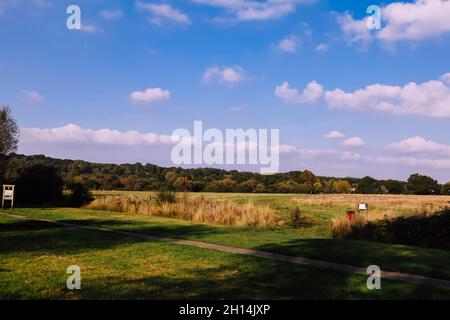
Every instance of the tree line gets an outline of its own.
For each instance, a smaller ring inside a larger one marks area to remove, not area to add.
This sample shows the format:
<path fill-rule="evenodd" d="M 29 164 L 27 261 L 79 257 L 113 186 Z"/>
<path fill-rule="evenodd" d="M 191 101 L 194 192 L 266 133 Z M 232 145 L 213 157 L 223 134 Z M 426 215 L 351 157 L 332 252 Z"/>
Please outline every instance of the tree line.
<path fill-rule="evenodd" d="M 262 175 L 258 173 L 210 168 L 203 168 L 187 169 L 176 167 L 163 167 L 151 164 L 103 164 L 77 160 L 65 160 L 52 158 L 41 155 L 28 156 L 16 154 L 6 155 L 6 161 L 3 180 L 12 183 L 19 180 L 25 171 L 29 172 L 31 168 L 39 166 L 43 176 L 45 171 L 42 167 L 53 168 L 61 178 L 65 185 L 76 183 L 92 190 L 116 190 L 139 191 L 164 190 L 199 192 L 285 193 L 296 193 L 315 194 L 328 193 L 395 194 L 433 194 L 437 195 L 442 194 L 450 195 L 450 183 L 442 185 L 432 178 L 424 175 L 412 174 L 407 181 L 389 180 L 378 180 L 371 177 L 357 178 L 342 178 L 317 176 L 309 170 L 288 172 L 271 175 Z"/>
<path fill-rule="evenodd" d="M 434 178 L 423 175 L 413 173 L 407 181 L 390 180 L 378 180 L 368 176 L 361 179 L 348 177 L 342 178 L 317 176 L 312 172 L 308 170 L 266 175 L 250 172 L 240 172 L 236 170 L 227 170 L 212 168 L 204 168 L 186 169 L 178 167 L 163 167 L 151 164 L 107 164 L 95 163 L 79 160 L 65 160 L 52 158 L 42 155 L 24 156 L 16 153 L 19 134 L 17 126 L 8 107 L 0 107 L 0 183 L 18 184 L 18 190 L 26 191 L 27 197 L 38 197 L 41 191 L 51 188 L 51 186 L 44 187 L 44 183 L 56 186 L 54 192 L 59 195 L 62 188 L 71 189 L 84 194 L 86 189 L 95 190 L 114 190 L 143 191 L 162 190 L 196 192 L 230 192 L 253 193 L 303 193 L 307 194 L 336 193 L 346 194 L 351 193 L 374 194 L 450 194 L 450 182 L 441 186 Z"/>

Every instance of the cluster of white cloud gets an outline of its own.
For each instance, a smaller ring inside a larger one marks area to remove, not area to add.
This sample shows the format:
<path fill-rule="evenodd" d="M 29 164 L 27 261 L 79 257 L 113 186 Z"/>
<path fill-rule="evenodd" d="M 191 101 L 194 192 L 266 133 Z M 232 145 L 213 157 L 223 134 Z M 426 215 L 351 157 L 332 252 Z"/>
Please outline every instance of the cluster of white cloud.
<path fill-rule="evenodd" d="M 130 98 L 132 102 L 139 103 L 150 103 L 159 101 L 168 100 L 169 99 L 171 94 L 169 90 L 164 90 L 160 88 L 149 88 L 143 91 L 135 91 L 130 94 Z"/>
<path fill-rule="evenodd" d="M 300 104 L 305 103 L 312 103 L 320 98 L 323 94 L 323 87 L 315 81 L 312 81 L 308 83 L 304 91 L 302 92 L 294 88 L 291 88 L 288 82 L 286 81 L 280 85 L 276 87 L 275 91 L 275 95 L 280 98 L 286 102 L 291 103 L 296 103 Z"/>
<path fill-rule="evenodd" d="M 167 135 L 160 135 L 153 133 L 141 133 L 137 131 L 122 131 L 107 129 L 101 129 L 97 130 L 80 128 L 80 126 L 73 124 L 69 124 L 63 127 L 51 128 L 21 128 L 21 143 L 76 143 L 119 145 L 125 146 L 144 145 L 171 144 L 173 143 L 172 137 Z"/>
<path fill-rule="evenodd" d="M 397 115 L 420 115 L 430 117 L 450 117 L 450 79 L 450 74 L 445 74 L 438 80 L 432 80 L 418 84 L 414 82 L 410 82 L 403 86 L 397 86 L 377 84 L 370 85 L 352 92 L 346 92 L 340 89 L 325 92 L 325 98 L 328 104 L 332 108 L 340 108 L 354 110 L 364 110 L 369 109 L 385 113 L 389 113 Z"/>
<path fill-rule="evenodd" d="M 365 145 L 365 144 L 364 140 L 360 137 L 350 137 L 342 142 L 341 145 L 345 147 L 361 147 Z M 330 139 L 341 139 L 345 137 L 345 134 L 339 131 L 335 130 L 333 130 L 324 135 L 325 138 Z"/>
<path fill-rule="evenodd" d="M 87 23 L 83 23 L 81 24 L 81 28 L 80 30 L 87 33 L 92 33 L 92 34 L 96 33 L 100 33 L 104 30 L 102 28 L 97 26 L 97 25 Z"/>
<path fill-rule="evenodd" d="M 382 17 L 385 21 L 386 25 L 377 35 L 378 39 L 389 41 L 404 40 L 418 40 L 430 37 L 438 36 L 446 32 L 450 32 L 450 1 L 446 0 L 417 0 L 413 3 L 404 3 L 400 2 L 392 3 L 382 9 Z"/>
<path fill-rule="evenodd" d="M 28 103 L 35 104 L 39 104 L 43 102 L 44 98 L 41 94 L 36 91 L 24 90 L 22 90 L 22 93 L 24 98 Z"/>
<path fill-rule="evenodd" d="M 315 47 L 316 52 L 317 51 L 320 52 L 324 52 L 328 51 L 329 47 L 326 43 L 321 43 L 319 44 Z"/>
<path fill-rule="evenodd" d="M 349 38 L 350 42 L 361 42 L 366 44 L 375 39 L 391 43 L 402 40 L 417 41 L 433 37 L 437 37 L 445 33 L 450 32 L 450 1 L 446 0 L 416 0 L 413 2 L 393 2 L 381 8 L 382 28 L 377 32 L 371 33 L 366 26 L 366 18 L 358 20 L 353 18 L 349 13 L 339 15 L 337 20 L 342 30 Z"/>
<path fill-rule="evenodd" d="M 119 9 L 111 9 L 109 10 L 105 9 L 100 12 L 101 16 L 106 19 L 117 19 L 123 16 L 123 12 Z"/>
<path fill-rule="evenodd" d="M 246 73 L 243 68 L 239 66 L 226 67 L 212 66 L 214 67 L 207 68 L 203 75 L 203 80 L 205 83 L 209 83 L 213 81 L 216 81 L 229 84 L 233 84 L 244 81 L 246 78 Z"/>
<path fill-rule="evenodd" d="M 325 138 L 332 139 L 339 139 L 345 137 L 345 134 L 339 131 L 334 130 L 324 135 Z"/>
<path fill-rule="evenodd" d="M 287 145 L 280 145 L 280 154 L 289 155 L 296 157 L 301 160 L 305 160 L 314 161 L 327 159 L 340 160 L 344 161 L 345 163 L 352 162 L 358 162 L 370 164 L 385 165 L 391 166 L 396 165 L 420 168 L 445 169 L 450 169 L 450 159 L 448 158 L 437 159 L 429 158 L 401 157 L 368 155 L 335 149 L 322 149 L 318 148 L 314 149 L 303 148 L 299 148 L 295 146 Z"/>
<path fill-rule="evenodd" d="M 450 156 L 450 145 L 441 144 L 430 140 L 427 140 L 420 136 L 416 136 L 411 138 L 405 139 L 399 142 L 388 145 L 388 148 L 394 150 L 401 152 L 414 153 L 422 153 L 442 155 L 446 156 Z"/>
<path fill-rule="evenodd" d="M 338 88 L 331 90 L 324 91 L 322 86 L 314 81 L 307 86 L 303 95 L 296 89 L 290 88 L 287 81 L 276 87 L 275 95 L 287 102 L 296 103 L 312 102 L 318 100 L 324 92 L 325 99 L 329 107 L 333 109 L 360 110 L 370 110 L 397 115 L 417 115 L 440 118 L 450 117 L 450 72 L 442 76 L 437 80 L 432 80 L 421 83 L 410 82 L 402 86 L 397 86 L 378 84 L 373 84 L 351 92 L 347 92 Z"/>
<path fill-rule="evenodd" d="M 346 140 L 342 142 L 342 145 L 348 147 L 360 147 L 365 145 L 365 143 L 363 139 L 359 137 L 351 137 L 353 138 L 346 139 Z"/>
<path fill-rule="evenodd" d="M 190 18 L 186 14 L 175 8 L 174 8 L 168 4 L 164 4 L 146 3 L 142 1 L 137 1 L 135 4 L 139 10 L 146 11 L 151 14 L 150 22 L 157 25 L 162 25 L 165 21 L 169 21 L 175 23 L 187 25 L 191 24 Z"/>
<path fill-rule="evenodd" d="M 229 111 L 234 112 L 241 112 L 243 111 L 248 107 L 244 104 L 240 105 L 237 105 L 230 108 Z"/>
<path fill-rule="evenodd" d="M 366 20 L 367 22 L 367 16 L 363 19 L 359 20 L 355 20 L 348 12 L 342 13 L 344 14 L 337 15 L 337 21 L 342 31 L 346 37 L 349 44 L 357 43 L 361 43 L 365 47 L 373 40 L 373 36 L 371 32 L 367 27 Z"/>
<path fill-rule="evenodd" d="M 299 37 L 298 37 L 294 35 L 291 35 L 284 38 L 278 42 L 277 47 L 280 51 L 287 53 L 294 53 L 297 51 L 300 41 Z"/>
<path fill-rule="evenodd" d="M 295 12 L 297 4 L 314 2 L 314 0 L 267 0 L 263 1 L 251 0 L 190 0 L 193 2 L 200 4 L 218 7 L 226 10 L 231 17 L 230 19 L 238 21 L 263 20 L 276 19 L 291 13 Z"/>

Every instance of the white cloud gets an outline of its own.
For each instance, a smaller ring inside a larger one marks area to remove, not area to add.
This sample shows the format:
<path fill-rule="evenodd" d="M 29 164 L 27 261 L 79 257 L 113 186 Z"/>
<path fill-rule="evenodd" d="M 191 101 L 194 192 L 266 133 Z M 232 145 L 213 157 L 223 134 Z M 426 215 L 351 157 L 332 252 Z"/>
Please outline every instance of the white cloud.
<path fill-rule="evenodd" d="M 97 33 L 102 32 L 102 29 L 100 28 L 95 25 L 91 24 L 81 23 L 81 28 L 80 30 L 87 33 Z"/>
<path fill-rule="evenodd" d="M 155 24 L 162 25 L 164 21 L 169 21 L 181 24 L 189 25 L 191 22 L 188 16 L 179 10 L 174 8 L 167 4 L 162 4 L 146 3 L 141 1 L 137 1 L 136 6 L 138 9 L 146 11 L 150 13 L 151 15 L 150 21 Z"/>
<path fill-rule="evenodd" d="M 261 20 L 267 20 L 280 18 L 290 13 L 295 12 L 297 3 L 310 3 L 315 1 L 313 0 L 268 0 L 264 1 L 248 0 L 192 0 L 193 2 L 221 8 L 225 9 L 232 20 L 242 21 Z"/>
<path fill-rule="evenodd" d="M 365 144 L 364 140 L 362 138 L 358 137 L 352 137 L 342 142 L 343 147 L 344 146 L 351 147 L 357 147 L 364 146 Z"/>
<path fill-rule="evenodd" d="M 130 94 L 130 98 L 133 102 L 138 103 L 142 102 L 143 103 L 150 103 L 159 101 L 168 100 L 170 97 L 170 91 L 161 89 L 162 88 L 149 88 L 144 91 L 135 91 Z"/>
<path fill-rule="evenodd" d="M 364 163 L 368 164 L 387 165 L 390 167 L 396 165 L 403 167 L 407 166 L 410 167 L 415 167 L 419 169 L 427 168 L 438 169 L 445 169 L 450 168 L 450 159 L 446 158 L 438 159 L 406 157 L 391 157 L 371 155 L 365 155 L 358 153 L 333 149 L 321 149 L 319 148 L 315 149 L 301 148 L 290 145 L 280 145 L 279 148 L 280 154 L 293 155 L 302 160 L 316 161 L 318 160 L 333 159 L 333 162 L 340 160 L 346 163 L 350 161 Z"/>
<path fill-rule="evenodd" d="M 323 136 L 326 138 L 331 139 L 337 139 L 345 137 L 345 134 L 339 131 L 333 130 L 335 131 L 331 131 Z"/>
<path fill-rule="evenodd" d="M 399 142 L 388 145 L 388 148 L 394 150 L 402 152 L 413 153 L 428 153 L 439 154 L 443 155 L 450 156 L 450 145 L 441 144 L 430 140 L 427 140 L 419 136 L 406 139 Z"/>
<path fill-rule="evenodd" d="M 36 91 L 23 90 L 22 92 L 23 96 L 27 102 L 34 104 L 38 104 L 43 102 L 44 98 L 43 96 Z"/>
<path fill-rule="evenodd" d="M 278 42 L 277 47 L 280 51 L 287 53 L 294 53 L 296 52 L 299 45 L 299 41 L 300 41 L 298 37 L 293 35 L 289 35 L 291 36 L 288 36 Z"/>
<path fill-rule="evenodd" d="M 448 85 L 450 85 L 450 73 L 447 73 L 445 74 L 440 77 L 440 80 L 444 83 Z"/>
<path fill-rule="evenodd" d="M 35 143 L 39 142 L 48 143 L 83 143 L 96 144 L 119 145 L 125 146 L 142 145 L 169 144 L 173 143 L 171 136 L 164 135 L 160 135 L 153 133 L 141 133 L 137 131 L 122 131 L 107 129 L 101 129 L 97 130 L 80 128 L 80 126 L 73 124 L 69 124 L 63 127 L 40 129 L 42 128 L 21 128 L 21 141 L 25 143 Z"/>
<path fill-rule="evenodd" d="M 215 66 L 213 67 L 207 68 L 203 75 L 203 80 L 205 83 L 209 83 L 212 81 L 217 80 L 215 81 L 231 84 L 233 84 L 244 81 L 246 79 L 246 75 L 245 71 L 242 67 L 238 66 L 226 67 L 221 67 Z"/>
<path fill-rule="evenodd" d="M 346 37 L 349 44 L 358 43 L 362 43 L 363 47 L 367 47 L 367 45 L 374 39 L 370 31 L 367 27 L 366 23 L 367 17 L 363 19 L 359 20 L 355 20 L 348 12 L 337 16 L 337 21 L 341 29 L 344 33 Z"/>
<path fill-rule="evenodd" d="M 315 81 L 312 81 L 308 83 L 303 93 L 296 89 L 290 87 L 289 83 L 286 81 L 280 85 L 276 87 L 275 91 L 275 95 L 286 102 L 291 103 L 295 103 L 299 104 L 306 103 L 311 103 L 317 100 L 322 96 L 323 92 L 323 87 Z"/>
<path fill-rule="evenodd" d="M 391 165 L 397 165 L 428 168 L 443 169 L 450 168 L 450 159 L 420 159 L 412 157 L 398 157 L 400 158 L 392 157 L 365 157 L 363 160 L 368 163 L 384 164 Z"/>
<path fill-rule="evenodd" d="M 445 74 L 438 80 L 432 80 L 418 84 L 414 82 L 410 82 L 403 86 L 397 86 L 378 84 L 370 85 L 352 92 L 346 92 L 341 89 L 336 89 L 332 91 L 326 91 L 325 96 L 327 102 L 331 108 L 339 109 L 360 110 L 374 110 L 380 112 L 398 115 L 418 115 L 441 118 L 446 117 L 450 117 L 450 89 L 449 74 Z"/>
<path fill-rule="evenodd" d="M 123 13 L 120 9 L 116 9 L 106 10 L 107 9 L 100 11 L 101 16 L 106 19 L 117 19 L 121 17 L 122 17 Z"/>
<path fill-rule="evenodd" d="M 239 112 L 243 111 L 248 107 L 245 105 L 238 105 L 236 106 L 235 106 L 229 109 L 229 111 L 234 112 Z"/>
<path fill-rule="evenodd" d="M 450 1 L 446 0 L 417 0 L 412 3 L 396 2 L 388 5 L 382 9 L 382 17 L 385 21 L 385 25 L 377 35 L 378 39 L 387 41 L 408 40 L 419 40 L 431 37 L 435 37 L 450 31 Z"/>
<path fill-rule="evenodd" d="M 328 51 L 329 47 L 328 45 L 324 43 L 319 43 L 321 44 L 318 44 L 315 48 L 316 51 L 323 52 Z"/>
<path fill-rule="evenodd" d="M 371 41 L 375 39 L 390 43 L 398 41 L 417 41 L 437 37 L 450 32 L 450 1 L 446 0 L 416 0 L 413 2 L 393 2 L 381 8 L 382 25 L 380 30 L 375 30 L 372 33 L 366 26 L 366 18 L 358 20 L 353 18 L 348 12 L 338 16 L 337 20 L 342 30 L 349 39 L 351 43 L 356 42 L 361 42 L 366 45 Z"/>

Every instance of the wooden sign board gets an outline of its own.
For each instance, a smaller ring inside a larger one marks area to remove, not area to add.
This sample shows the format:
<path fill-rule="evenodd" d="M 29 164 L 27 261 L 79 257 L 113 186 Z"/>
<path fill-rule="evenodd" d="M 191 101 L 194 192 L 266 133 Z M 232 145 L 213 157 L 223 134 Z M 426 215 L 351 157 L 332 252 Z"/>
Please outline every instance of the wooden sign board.
<path fill-rule="evenodd" d="M 10 199 L 13 197 L 13 191 L 11 190 L 5 190 L 4 196 L 6 200 L 7 198 Z"/>
<path fill-rule="evenodd" d="M 13 185 L 3 185 L 2 202 L 2 208 L 4 208 L 5 200 L 11 202 L 11 208 L 13 208 L 14 204 L 14 190 L 15 186 Z"/>
<path fill-rule="evenodd" d="M 358 210 L 363 211 L 367 211 L 368 209 L 368 204 L 366 203 L 359 203 L 358 206 Z"/>

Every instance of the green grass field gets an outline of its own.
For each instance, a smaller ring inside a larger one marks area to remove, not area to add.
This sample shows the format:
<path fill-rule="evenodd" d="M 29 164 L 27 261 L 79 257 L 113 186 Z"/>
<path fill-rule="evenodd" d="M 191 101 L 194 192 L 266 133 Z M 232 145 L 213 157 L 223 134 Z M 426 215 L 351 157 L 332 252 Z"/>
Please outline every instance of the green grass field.
<path fill-rule="evenodd" d="M 365 276 L 291 264 L 138 238 L 93 230 L 66 228 L 40 222 L 27 221 L 0 216 L 0 299 L 212 299 L 216 298 L 235 299 L 298 299 L 302 298 L 323 299 L 450 299 L 450 291 L 414 285 L 398 281 L 382 280 L 382 290 L 367 290 Z M 362 268 L 376 263 L 383 270 L 410 273 L 450 280 L 450 252 L 409 246 L 332 239 L 329 230 L 330 219 L 345 210 L 348 204 L 327 205 L 297 202 L 298 196 L 272 195 L 210 194 L 211 197 L 226 198 L 242 203 L 249 201 L 259 204 L 269 204 L 283 215 L 287 215 L 290 209 L 297 206 L 317 218 L 317 223 L 308 227 L 297 229 L 286 226 L 269 229 L 263 229 L 197 224 L 186 221 L 153 216 L 66 208 L 34 209 L 27 208 L 15 209 L 13 213 L 27 216 L 100 227 L 166 236 L 261 250 L 348 264 Z M 66 268 L 72 264 L 80 266 L 83 280 L 81 290 L 70 291 L 66 287 Z"/>

